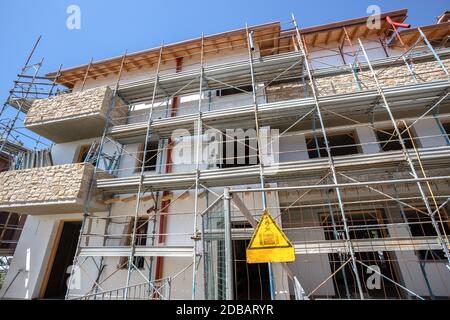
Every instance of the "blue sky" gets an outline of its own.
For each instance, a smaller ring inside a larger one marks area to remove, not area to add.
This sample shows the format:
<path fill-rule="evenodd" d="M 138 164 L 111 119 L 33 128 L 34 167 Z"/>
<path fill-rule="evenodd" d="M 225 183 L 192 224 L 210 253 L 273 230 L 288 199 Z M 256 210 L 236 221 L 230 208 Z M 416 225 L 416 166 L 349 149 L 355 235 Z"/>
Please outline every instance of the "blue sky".
<path fill-rule="evenodd" d="M 2 103 L 6 98 L 16 74 L 21 68 L 32 45 L 39 34 L 43 37 L 36 57 L 45 57 L 43 72 L 56 70 L 60 64 L 67 67 L 88 63 L 91 57 L 97 60 L 122 54 L 126 48 L 131 52 L 157 46 L 163 41 L 167 43 L 198 37 L 203 32 L 210 34 L 244 27 L 246 22 L 256 24 L 274 21 L 288 22 L 292 11 L 302 27 L 332 22 L 366 15 L 366 8 L 372 4 L 380 5 L 382 12 L 404 8 L 409 8 L 408 21 L 414 26 L 434 23 L 437 16 L 446 9 L 450 9 L 449 2 L 444 0 L 412 0 L 408 1 L 392 0 L 387 1 L 345 0 L 312 1 L 302 0 L 271 0 L 171 1 L 148 1 L 128 0 L 124 1 L 102 0 L 41 0 L 37 1 L 13 0 L 1 0 L 0 5 L 0 98 Z M 81 30 L 70 30 L 66 28 L 67 7 L 74 4 L 81 8 Z"/>

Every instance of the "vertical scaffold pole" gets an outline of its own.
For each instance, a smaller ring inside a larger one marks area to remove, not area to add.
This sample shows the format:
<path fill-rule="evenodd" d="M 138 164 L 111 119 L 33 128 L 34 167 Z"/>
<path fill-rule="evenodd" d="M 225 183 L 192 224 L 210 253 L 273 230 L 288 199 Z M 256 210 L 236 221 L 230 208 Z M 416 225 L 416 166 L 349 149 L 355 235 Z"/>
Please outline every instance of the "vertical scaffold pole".
<path fill-rule="evenodd" d="M 199 192 L 200 182 L 199 184 L 200 174 L 200 167 L 202 143 L 203 128 L 202 121 L 202 96 L 203 92 L 204 70 L 204 35 L 202 32 L 201 39 L 200 68 L 199 87 L 199 93 L 198 108 L 196 124 L 196 155 L 195 159 L 196 163 L 195 196 L 194 202 L 193 233 L 192 239 L 194 243 L 193 257 L 192 288 L 192 300 L 195 300 L 196 296 L 196 288 L 197 266 L 197 243 L 199 239 L 199 232 L 197 224 L 198 212 L 199 203 L 198 205 Z"/>
<path fill-rule="evenodd" d="M 10 100 L 15 94 L 15 89 L 18 85 L 19 81 L 23 75 L 30 67 L 34 67 L 34 72 L 30 82 L 26 91 L 21 93 L 21 99 L 18 99 L 18 106 L 14 116 L 10 122 L 6 126 L 5 132 L 0 136 L 2 140 L 0 147 L 0 153 L 3 151 L 8 141 L 8 139 L 16 124 L 19 119 L 21 112 L 24 112 L 21 105 L 25 104 L 28 97 L 30 93 L 37 76 L 42 65 L 44 60 L 44 57 L 36 64 L 28 65 L 35 51 L 37 46 L 40 41 L 41 37 L 40 35 L 34 46 L 27 59 L 26 63 L 22 69 L 21 73 L 18 77 L 12 90 L 11 89 L 7 99 L 3 105 L 0 113 L 0 117 L 6 109 L 10 104 Z"/>
<path fill-rule="evenodd" d="M 249 31 L 247 24 L 246 23 L 247 42 L 249 61 L 251 75 L 252 87 L 252 94 L 254 111 L 255 123 L 256 138 L 257 144 L 257 150 L 259 162 L 259 172 L 261 188 L 264 190 L 265 186 L 264 172 L 262 152 L 262 146 L 260 136 L 260 131 L 258 113 L 257 88 L 253 65 L 253 54 L 252 52 L 254 44 L 253 33 Z M 272 264 L 268 262 L 269 283 L 271 300 L 275 299 L 274 293 L 275 293 Z M 266 210 L 267 208 L 267 200 L 265 191 L 261 191 L 263 209 Z"/>
<path fill-rule="evenodd" d="M 446 75 L 449 80 L 450 80 L 450 75 L 447 69 L 437 53 L 436 52 L 434 48 L 429 41 L 426 36 L 420 28 L 418 28 L 418 30 L 422 38 L 427 46 L 430 50 L 441 68 Z"/>
<path fill-rule="evenodd" d="M 381 97 L 385 108 L 387 112 L 396 134 L 399 140 L 404 155 L 412 174 L 414 179 L 418 179 L 418 176 L 415 167 L 405 145 L 404 140 L 399 129 L 391 110 L 383 90 L 380 84 L 377 76 L 370 61 L 366 51 L 361 40 L 359 38 L 358 40 L 361 48 L 372 76 L 376 84 L 378 93 Z M 444 239 L 443 238 L 435 217 L 434 213 L 430 205 L 427 197 L 422 187 L 421 183 L 418 180 L 416 183 L 422 199 L 424 203 L 431 221 L 433 228 L 434 228 L 443 251 L 447 259 L 448 265 L 450 265 L 450 255 L 448 247 Z"/>
<path fill-rule="evenodd" d="M 127 278 L 124 299 L 127 299 L 130 282 L 131 278 L 131 274 L 134 267 L 134 261 L 136 245 L 136 231 L 139 213 L 139 207 L 142 194 L 143 180 L 144 179 L 145 167 L 146 152 L 148 144 L 148 141 L 151 135 L 151 131 L 153 110 L 159 79 L 159 75 L 161 62 L 162 58 L 163 44 L 161 44 L 159 54 L 157 67 L 152 97 L 149 114 L 147 121 L 146 133 L 145 137 L 142 160 L 141 163 L 140 177 L 138 189 L 136 197 L 136 203 L 135 210 L 132 233 L 131 242 L 130 244 L 131 246 L 130 254 L 128 258 Z"/>
<path fill-rule="evenodd" d="M 83 91 L 85 86 L 86 81 L 88 77 L 90 70 L 92 66 L 93 58 L 91 58 L 85 73 L 82 84 L 80 91 Z"/>
<path fill-rule="evenodd" d="M 84 203 L 83 216 L 82 223 L 80 229 L 80 233 L 74 258 L 73 266 L 77 266 L 78 258 L 81 248 L 81 243 L 86 222 L 89 217 L 89 209 L 91 200 L 91 196 L 94 186 L 96 173 L 100 164 L 100 159 L 97 159 L 92 175 L 92 177 Z M 101 140 L 98 150 L 97 155 L 99 158 L 102 152 L 110 122 L 111 112 L 114 108 L 116 103 L 116 97 L 123 69 L 127 55 L 128 50 L 125 51 L 122 57 L 120 66 L 115 85 L 113 90 L 112 97 L 110 104 L 106 113 L 105 123 Z M 76 268 L 72 267 L 69 280 L 73 277 L 73 272 L 74 274 Z M 70 286 L 68 286 L 66 293 L 66 300 L 70 294 Z"/>
<path fill-rule="evenodd" d="M 336 186 L 335 188 L 339 206 L 340 213 L 341 215 L 346 237 L 345 241 L 352 261 L 352 267 L 360 297 L 360 299 L 364 300 L 364 295 L 362 287 L 353 246 L 351 239 L 346 216 L 342 199 L 341 191 L 338 184 L 333 158 L 331 154 L 330 148 L 321 111 L 316 89 L 308 59 L 304 43 L 303 43 L 297 23 L 294 14 L 292 14 L 292 18 L 296 31 L 298 44 L 302 52 L 306 71 L 307 71 L 318 117 L 320 123 L 328 158 L 329 165 L 332 175 L 333 182 Z"/>
<path fill-rule="evenodd" d="M 224 207 L 224 223 L 225 237 L 224 241 L 225 247 L 225 278 L 226 276 L 225 285 L 225 300 L 234 300 L 233 287 L 233 252 L 232 247 L 231 224 L 231 215 L 230 196 L 229 189 L 225 187 L 224 192 L 224 201 L 223 199 Z"/>

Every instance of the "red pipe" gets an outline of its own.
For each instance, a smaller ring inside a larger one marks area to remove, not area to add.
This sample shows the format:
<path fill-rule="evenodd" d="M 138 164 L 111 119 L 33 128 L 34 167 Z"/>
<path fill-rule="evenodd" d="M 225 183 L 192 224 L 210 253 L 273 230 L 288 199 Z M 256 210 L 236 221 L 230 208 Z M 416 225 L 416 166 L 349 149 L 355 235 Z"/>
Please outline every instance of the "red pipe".
<path fill-rule="evenodd" d="M 166 231 L 168 207 L 170 206 L 170 199 L 162 201 L 161 206 L 160 218 L 159 223 L 159 229 L 158 244 L 164 244 L 166 236 L 165 235 Z M 167 153 L 165 169 L 165 173 L 167 174 L 172 172 L 172 146 L 173 142 L 170 137 L 168 140 L 168 149 Z M 158 256 L 156 260 L 155 275 L 155 279 L 161 279 L 163 276 L 163 269 L 164 261 L 163 257 Z M 179 105 L 179 97 L 175 96 L 172 100 L 171 112 L 170 117 L 174 117 L 177 113 L 177 109 Z M 177 57 L 176 60 L 176 73 L 181 72 L 182 66 L 183 57 Z M 163 199 L 169 196 L 171 192 L 165 191 L 163 193 Z"/>
<path fill-rule="evenodd" d="M 392 25 L 396 27 L 405 28 L 410 28 L 410 24 L 401 23 L 399 22 L 395 22 L 388 16 L 387 15 L 386 20 L 387 22 Z"/>

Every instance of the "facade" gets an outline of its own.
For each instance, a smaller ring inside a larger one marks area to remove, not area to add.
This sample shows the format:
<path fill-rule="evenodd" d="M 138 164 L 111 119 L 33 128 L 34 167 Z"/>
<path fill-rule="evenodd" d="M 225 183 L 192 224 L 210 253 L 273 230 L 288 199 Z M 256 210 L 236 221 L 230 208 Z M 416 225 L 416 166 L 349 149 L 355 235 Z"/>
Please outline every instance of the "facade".
<path fill-rule="evenodd" d="M 0 294 L 1 298 L 134 299 L 395 299 L 448 299 L 450 295 L 449 243 L 450 141 L 450 51 L 448 47 L 450 24 L 443 14 L 434 25 L 405 29 L 406 9 L 382 14 L 378 26 L 370 26 L 366 17 L 300 29 L 294 19 L 288 24 L 273 22 L 150 49 L 47 74 L 53 85 L 64 86 L 66 91 L 32 100 L 17 109 L 25 115 L 24 128 L 52 142 L 50 162 L 0 173 L 0 211 L 26 213 L 27 219 Z M 295 263 L 246 264 L 245 251 L 258 219 L 266 208 L 295 246 Z"/>

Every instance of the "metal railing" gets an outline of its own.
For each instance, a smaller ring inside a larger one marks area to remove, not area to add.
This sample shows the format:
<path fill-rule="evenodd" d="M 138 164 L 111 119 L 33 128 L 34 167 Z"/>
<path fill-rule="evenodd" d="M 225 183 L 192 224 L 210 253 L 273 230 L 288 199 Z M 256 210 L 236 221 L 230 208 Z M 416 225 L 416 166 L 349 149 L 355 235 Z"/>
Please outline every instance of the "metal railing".
<path fill-rule="evenodd" d="M 171 282 L 171 278 L 163 278 L 165 279 L 156 280 L 119 288 L 111 290 L 88 294 L 80 297 L 73 298 L 72 300 L 170 300 Z"/>

